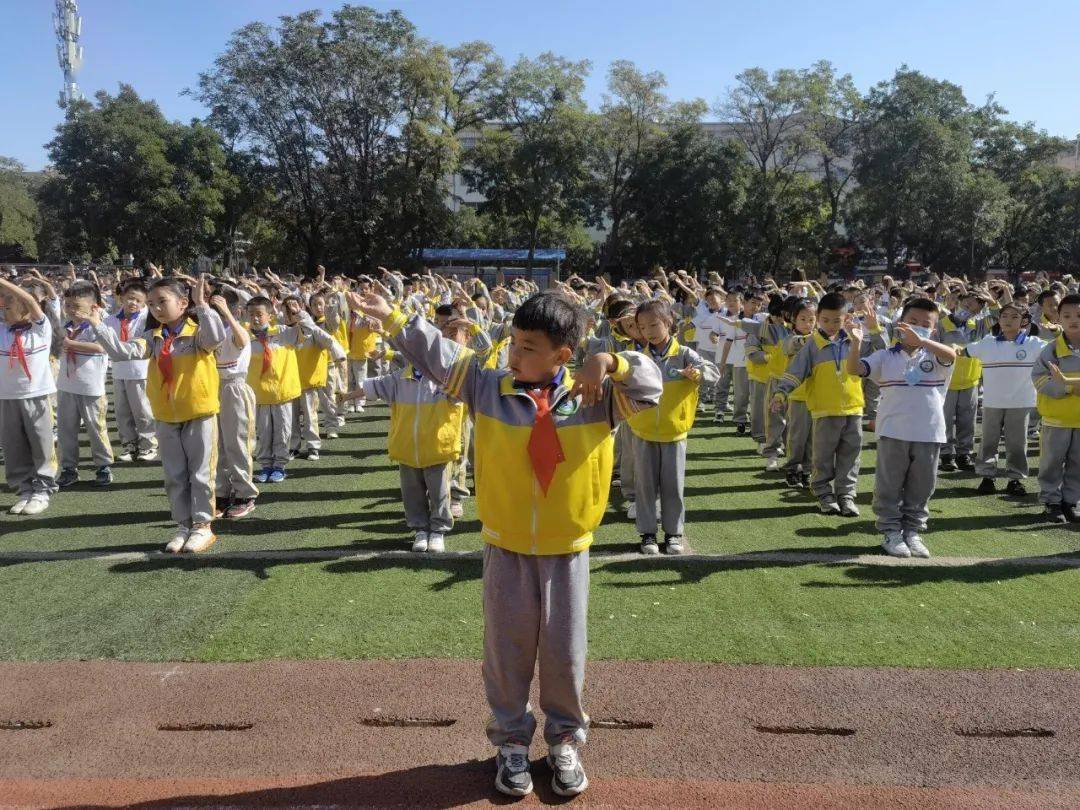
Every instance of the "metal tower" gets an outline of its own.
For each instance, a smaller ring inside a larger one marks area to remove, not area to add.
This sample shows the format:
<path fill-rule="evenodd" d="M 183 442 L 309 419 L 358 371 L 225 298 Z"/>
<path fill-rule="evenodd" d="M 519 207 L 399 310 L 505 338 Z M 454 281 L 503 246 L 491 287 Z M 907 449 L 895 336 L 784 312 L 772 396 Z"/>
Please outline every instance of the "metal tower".
<path fill-rule="evenodd" d="M 58 61 L 64 75 L 64 87 L 59 96 L 59 106 L 63 108 L 83 97 L 75 79 L 83 64 L 83 49 L 79 42 L 82 26 L 82 19 L 79 15 L 77 0 L 56 0 L 53 20 L 58 42 L 57 47 Z"/>

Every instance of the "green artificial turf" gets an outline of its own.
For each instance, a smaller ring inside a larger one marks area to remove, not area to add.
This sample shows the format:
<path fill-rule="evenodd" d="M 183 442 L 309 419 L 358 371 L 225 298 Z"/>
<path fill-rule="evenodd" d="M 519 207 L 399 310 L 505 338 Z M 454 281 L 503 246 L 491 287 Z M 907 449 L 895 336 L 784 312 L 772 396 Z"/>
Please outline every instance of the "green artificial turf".
<path fill-rule="evenodd" d="M 217 524 L 221 540 L 205 557 L 135 561 L 0 562 L 0 658 L 14 660 L 81 658 L 246 660 L 270 657 L 329 658 L 438 656 L 478 657 L 481 643 L 480 561 L 413 558 L 319 561 L 214 559 L 224 550 L 329 548 L 362 551 L 408 548 L 395 469 L 384 454 L 386 410 L 375 406 L 326 446 L 321 462 L 295 461 L 285 484 L 266 485 L 255 514 L 241 522 Z M 1080 667 L 1080 568 L 1015 566 L 903 567 L 677 560 L 606 560 L 599 556 L 593 562 L 589 648 L 594 657 L 778 663 L 979 667 Z M 688 451 L 687 534 L 693 550 L 708 553 L 793 550 L 851 553 L 877 550 L 869 504 L 874 456 L 871 441 L 864 453 L 860 501 L 865 517 L 851 520 L 818 516 L 806 495 L 785 492 L 780 477 L 765 474 L 749 440 L 708 424 L 695 429 Z M 57 495 L 47 513 L 34 519 L 0 515 L 0 550 L 96 550 L 104 553 L 160 549 L 170 523 L 157 465 L 117 465 L 116 482 L 107 492 L 83 484 Z M 1050 529 L 1038 521 L 1036 500 L 974 496 L 972 477 L 947 476 L 935 496 L 927 542 L 935 554 L 966 556 L 1044 556 L 1078 551 L 1080 534 L 1075 527 Z M 621 552 L 637 547 L 633 526 L 622 517 L 615 499 L 594 549 Z M 449 549 L 481 548 L 472 501 L 448 542 Z"/>

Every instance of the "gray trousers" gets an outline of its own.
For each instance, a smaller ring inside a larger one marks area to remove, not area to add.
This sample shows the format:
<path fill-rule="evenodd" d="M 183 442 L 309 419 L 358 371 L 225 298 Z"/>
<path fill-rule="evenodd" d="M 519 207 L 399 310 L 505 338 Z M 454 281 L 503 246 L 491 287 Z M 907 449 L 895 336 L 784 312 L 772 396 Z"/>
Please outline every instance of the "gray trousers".
<path fill-rule="evenodd" d="M 217 444 L 217 416 L 208 416 L 179 423 L 156 422 L 155 425 L 165 479 L 165 487 L 170 503 L 172 519 L 180 526 L 212 522 L 215 505 L 215 483 Z"/>
<path fill-rule="evenodd" d="M 321 449 L 321 440 L 319 430 L 319 420 L 318 415 L 320 398 L 319 393 L 320 389 L 313 388 L 302 391 L 300 396 L 292 402 L 292 424 L 290 446 L 291 450 L 299 450 L 304 447 L 317 450 Z"/>
<path fill-rule="evenodd" d="M 862 377 L 862 387 L 864 398 L 864 418 L 868 420 L 875 420 L 880 396 L 880 388 L 876 383 L 867 377 Z"/>
<path fill-rule="evenodd" d="M 626 503 L 633 503 L 636 498 L 636 474 L 634 450 L 634 444 L 636 440 L 628 424 L 622 422 L 617 429 L 615 439 L 616 449 L 619 456 L 619 468 L 622 494 Z"/>
<path fill-rule="evenodd" d="M 715 385 L 714 398 L 715 412 L 717 416 L 722 416 L 726 413 L 733 380 L 733 365 L 727 364 L 722 367 L 720 377 Z M 719 354 L 716 354 L 716 360 L 719 361 Z"/>
<path fill-rule="evenodd" d="M 859 474 L 862 430 L 861 415 L 848 416 L 824 416 L 813 420 L 812 468 L 811 491 L 819 500 L 855 496 Z"/>
<path fill-rule="evenodd" d="M 258 498 L 259 491 L 252 481 L 253 469 L 252 453 L 255 443 L 256 410 L 255 395 L 243 376 L 220 381 L 220 411 L 218 415 L 218 448 L 216 478 L 216 495 L 220 499 L 232 498 L 243 501 Z"/>
<path fill-rule="evenodd" d="M 656 533 L 657 524 L 656 503 L 659 494 L 662 528 L 666 536 L 683 536 L 685 514 L 684 491 L 687 441 L 683 440 L 675 442 L 658 442 L 648 441 L 635 437 L 633 443 L 635 467 L 636 525 L 639 535 L 651 535 Z"/>
<path fill-rule="evenodd" d="M 1053 427 L 1043 424 L 1041 431 L 1040 450 L 1040 463 L 1038 479 L 1040 488 L 1039 501 L 1044 504 L 1065 504 L 1074 505 L 1080 502 L 1080 428 L 1067 428 Z"/>
<path fill-rule="evenodd" d="M 876 527 L 881 533 L 925 530 L 929 513 L 928 503 L 935 489 L 938 459 L 942 445 L 930 442 L 905 441 L 886 437 L 878 437 L 873 508 L 876 518 Z"/>
<path fill-rule="evenodd" d="M 973 452 L 976 416 L 978 401 L 978 386 L 958 391 L 951 390 L 947 392 L 944 407 L 946 430 L 946 441 L 941 450 L 941 455 L 969 455 Z"/>
<path fill-rule="evenodd" d="M 750 427 L 751 437 L 759 443 L 764 443 L 766 438 L 765 427 L 765 412 L 766 404 L 765 399 L 767 384 L 749 379 L 750 395 Z"/>
<path fill-rule="evenodd" d="M 120 440 L 123 445 L 139 453 L 155 450 L 157 446 L 153 416 L 147 396 L 145 379 L 114 380 L 113 379 L 113 393 L 115 417 Z"/>
<path fill-rule="evenodd" d="M 733 412 L 733 423 L 746 425 L 749 421 L 750 382 L 745 366 L 730 366 L 732 378 Z"/>
<path fill-rule="evenodd" d="M 53 441 L 53 409 L 48 394 L 37 397 L 24 399 L 0 399 L 0 444 L 3 448 L 6 482 L 9 488 L 18 492 L 20 497 L 28 497 L 36 493 L 49 494 L 58 491 L 55 482 L 57 462 Z"/>
<path fill-rule="evenodd" d="M 997 465 L 999 442 L 1004 434 L 1006 467 L 1003 476 L 1014 481 L 1028 476 L 1027 445 L 1027 429 L 1029 408 L 1010 408 L 1006 409 L 983 407 L 982 434 L 979 453 L 975 468 L 978 475 L 992 478 L 1002 475 Z"/>
<path fill-rule="evenodd" d="M 449 463 L 420 468 L 399 464 L 402 496 L 407 526 L 411 531 L 428 531 L 442 533 L 448 532 L 453 527 L 453 520 L 450 509 Z"/>
<path fill-rule="evenodd" d="M 322 425 L 328 431 L 345 426 L 345 419 L 338 404 L 337 393 L 343 387 L 339 379 L 340 376 L 337 363 L 330 363 L 328 368 L 327 381 L 326 385 L 318 389 L 319 406 L 322 412 Z"/>
<path fill-rule="evenodd" d="M 98 396 L 75 394 L 59 390 L 57 405 L 57 424 L 60 465 L 62 469 L 77 469 L 80 455 L 80 428 L 85 425 L 90 445 L 93 465 L 97 467 L 110 466 L 114 460 L 106 423 L 107 409 L 107 400 L 104 395 Z"/>
<path fill-rule="evenodd" d="M 801 472 L 811 467 L 812 451 L 813 422 L 805 401 L 789 400 L 787 411 L 787 439 L 786 444 L 787 460 L 784 466 L 784 470 Z"/>
<path fill-rule="evenodd" d="M 483 555 L 484 653 L 482 671 L 487 700 L 492 714 L 487 726 L 487 736 L 494 746 L 514 743 L 529 746 L 537 725 L 528 699 L 534 671 L 539 663 L 539 702 L 545 717 L 544 740 L 551 746 L 569 737 L 583 743 L 590 719 L 581 705 L 586 660 L 589 575 L 589 550 L 563 555 L 522 555 L 486 544 Z"/>
<path fill-rule="evenodd" d="M 703 380 L 699 387 L 699 402 L 698 407 L 699 411 L 703 410 L 709 402 L 713 401 L 716 394 L 716 383 Z M 699 348 L 695 350 L 705 361 L 715 364 L 716 358 L 712 349 Z"/>
<path fill-rule="evenodd" d="M 464 497 L 468 497 L 470 493 L 467 480 L 473 427 L 471 416 L 466 412 L 462 422 L 461 441 L 461 452 L 457 461 L 453 462 L 450 489 L 454 500 Z"/>
<path fill-rule="evenodd" d="M 363 390 L 363 381 L 369 376 L 368 372 L 369 368 L 369 360 L 354 360 L 350 359 L 347 361 L 348 367 L 347 391 L 351 392 Z"/>
<path fill-rule="evenodd" d="M 784 446 L 787 427 L 786 412 L 772 413 L 770 406 L 771 400 L 775 387 L 776 380 L 770 380 L 766 387 L 764 403 L 765 435 L 765 442 L 764 455 L 768 458 L 776 458 L 779 454 L 779 449 Z"/>
<path fill-rule="evenodd" d="M 290 460 L 289 450 L 292 430 L 292 412 L 294 401 L 272 405 L 258 405 L 256 413 L 257 440 L 256 449 L 256 460 L 264 468 L 284 468 Z"/>

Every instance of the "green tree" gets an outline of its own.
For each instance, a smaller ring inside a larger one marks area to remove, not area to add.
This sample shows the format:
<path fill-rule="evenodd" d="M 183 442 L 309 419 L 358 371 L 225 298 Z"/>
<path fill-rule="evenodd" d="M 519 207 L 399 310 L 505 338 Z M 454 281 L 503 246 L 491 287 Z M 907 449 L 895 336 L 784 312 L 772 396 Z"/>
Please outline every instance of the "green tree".
<path fill-rule="evenodd" d="M 37 256 L 36 232 L 39 221 L 38 207 L 31 191 L 31 186 L 22 164 L 12 158 L 0 157 L 0 261 L 14 261 Z"/>

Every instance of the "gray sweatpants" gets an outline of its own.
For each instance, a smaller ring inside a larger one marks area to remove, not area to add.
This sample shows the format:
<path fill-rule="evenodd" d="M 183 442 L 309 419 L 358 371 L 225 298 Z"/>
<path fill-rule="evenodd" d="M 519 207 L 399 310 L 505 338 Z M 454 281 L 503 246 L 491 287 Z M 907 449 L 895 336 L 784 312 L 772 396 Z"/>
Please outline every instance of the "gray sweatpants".
<path fill-rule="evenodd" d="M 258 405 L 256 413 L 257 436 L 256 453 L 256 461 L 264 468 L 284 468 L 290 460 L 289 448 L 292 430 L 292 412 L 294 401 L 272 405 Z"/>
<path fill-rule="evenodd" d="M 209 416 L 180 423 L 155 422 L 155 426 L 164 473 L 166 491 L 169 498 L 172 518 L 178 525 L 190 527 L 194 524 L 212 522 L 214 513 L 217 442 L 217 416 Z"/>
<path fill-rule="evenodd" d="M 775 389 L 776 380 L 771 379 L 767 385 L 764 402 L 765 434 L 765 443 L 764 454 L 766 458 L 776 458 L 779 454 L 779 449 L 784 446 L 787 427 L 786 412 L 773 413 L 770 406 L 772 395 Z"/>
<path fill-rule="evenodd" d="M 969 455 L 973 453 L 978 393 L 978 386 L 962 390 L 948 390 L 944 405 L 944 412 L 946 428 L 946 443 L 942 446 L 941 455 L 947 456 L 956 455 Z"/>
<path fill-rule="evenodd" d="M 635 465 L 636 525 L 639 535 L 655 535 L 657 526 L 656 503 L 659 494 L 661 510 L 661 523 L 665 536 L 683 536 L 685 512 L 684 491 L 687 441 L 683 440 L 675 442 L 658 442 L 648 441 L 635 437 L 633 443 Z"/>
<path fill-rule="evenodd" d="M 114 460 L 106 423 L 107 400 L 104 395 L 98 396 L 75 394 L 58 390 L 57 417 L 58 445 L 61 469 L 78 469 L 80 453 L 80 429 L 84 424 L 89 440 L 93 464 L 96 467 L 110 466 Z"/>
<path fill-rule="evenodd" d="M 329 363 L 326 385 L 318 389 L 319 406 L 322 413 L 322 425 L 326 432 L 332 432 L 345 425 L 345 419 L 338 402 L 337 393 L 344 387 L 340 379 L 339 366 L 335 363 Z"/>
<path fill-rule="evenodd" d="M 876 518 L 876 527 L 881 533 L 925 530 L 929 513 L 928 503 L 935 489 L 938 460 L 942 444 L 930 442 L 907 441 L 886 437 L 878 437 L 873 508 Z"/>
<path fill-rule="evenodd" d="M 717 417 L 723 417 L 727 410 L 728 400 L 731 392 L 733 373 L 733 366 L 730 364 L 725 364 L 721 370 L 721 374 L 719 379 L 715 385 L 714 397 L 715 413 Z M 716 353 L 716 360 L 719 361 L 719 353 Z"/>
<path fill-rule="evenodd" d="M 699 399 L 698 410 L 703 411 L 709 402 L 713 401 L 716 394 L 716 383 L 708 382 L 703 380 L 699 388 Z M 716 358 L 712 349 L 698 348 L 695 350 L 705 361 L 715 364 Z"/>
<path fill-rule="evenodd" d="M 457 461 L 453 462 L 450 488 L 453 501 L 470 495 L 467 478 L 469 465 L 470 449 L 473 427 L 471 416 L 467 412 L 462 420 L 461 443 L 461 453 Z"/>
<path fill-rule="evenodd" d="M 363 391 L 363 382 L 369 375 L 369 362 L 374 362 L 367 360 L 358 360 L 348 359 L 348 369 L 347 392 Z"/>
<path fill-rule="evenodd" d="M 767 384 L 749 379 L 750 397 L 750 430 L 751 436 L 757 443 L 764 443 L 766 438 L 765 427 L 765 409 L 767 404 L 765 399 Z"/>
<path fill-rule="evenodd" d="M 113 394 L 115 417 L 121 444 L 137 453 L 149 452 L 156 449 L 157 445 L 153 416 L 147 396 L 145 379 L 131 379 L 119 380 L 113 379 Z"/>
<path fill-rule="evenodd" d="M 999 442 L 1004 434 L 1006 467 L 1003 476 L 1014 481 L 1028 476 L 1027 445 L 1027 429 L 1029 408 L 1010 408 L 1006 409 L 983 407 L 982 433 L 979 454 L 975 468 L 978 475 L 992 478 L 1002 475 L 997 465 Z"/>
<path fill-rule="evenodd" d="M 736 425 L 742 424 L 746 425 L 749 421 L 750 381 L 745 366 L 727 366 L 732 369 L 733 421 Z"/>
<path fill-rule="evenodd" d="M 812 492 L 820 500 L 830 500 L 834 498 L 849 497 L 854 498 L 856 493 L 860 463 L 862 428 L 860 415 L 847 416 L 825 416 L 814 419 L 812 452 L 813 468 L 811 483 Z"/>
<path fill-rule="evenodd" d="M 1040 451 L 1040 463 L 1038 479 L 1040 488 L 1039 501 L 1044 504 L 1063 504 L 1075 505 L 1080 502 L 1080 428 L 1064 428 L 1047 426 L 1044 422 L 1041 430 Z"/>
<path fill-rule="evenodd" d="M 258 498 L 259 491 L 252 481 L 253 469 L 252 453 L 255 443 L 256 404 L 254 393 L 243 376 L 222 380 L 220 386 L 220 411 L 218 415 L 218 448 L 216 478 L 216 496 L 223 500 L 230 498 L 242 501 Z"/>
<path fill-rule="evenodd" d="M 453 527 L 453 520 L 450 510 L 450 463 L 421 468 L 400 464 L 399 468 L 402 495 L 407 527 L 413 531 L 428 531 L 440 533 L 446 533 Z"/>
<path fill-rule="evenodd" d="M 864 418 L 868 420 L 875 420 L 880 396 L 880 388 L 875 382 L 867 377 L 862 377 L 862 387 L 864 399 Z"/>
<path fill-rule="evenodd" d="M 634 448 L 635 438 L 628 424 L 622 423 L 617 429 L 615 440 L 619 455 L 619 469 L 622 495 L 627 503 L 633 503 L 636 498 L 636 478 Z"/>
<path fill-rule="evenodd" d="M 786 444 L 787 460 L 784 465 L 785 471 L 794 471 L 801 472 L 806 471 L 811 467 L 812 451 L 813 422 L 805 401 L 793 400 L 789 399 L 787 411 L 787 439 Z"/>
<path fill-rule="evenodd" d="M 50 494 L 57 491 L 55 480 L 57 469 L 57 461 L 53 443 L 53 410 L 49 395 L 23 399 L 0 399 L 0 444 L 3 448 L 6 482 L 9 488 L 18 492 L 20 497 L 28 497 L 36 493 Z"/>
<path fill-rule="evenodd" d="M 529 746 L 537 725 L 529 700 L 532 677 L 539 662 L 539 702 L 545 717 L 544 739 L 551 746 L 569 737 L 584 743 L 590 719 L 581 705 L 586 660 L 589 575 L 589 550 L 563 555 L 544 556 L 517 554 L 487 543 L 483 556 L 484 653 L 482 670 L 487 700 L 492 712 L 487 728 L 488 739 L 497 747 L 511 742 Z"/>
<path fill-rule="evenodd" d="M 313 388 L 302 391 L 299 397 L 292 401 L 292 422 L 290 448 L 296 452 L 304 448 L 317 450 L 321 449 L 318 413 L 320 399 L 319 394 L 320 389 Z"/>

